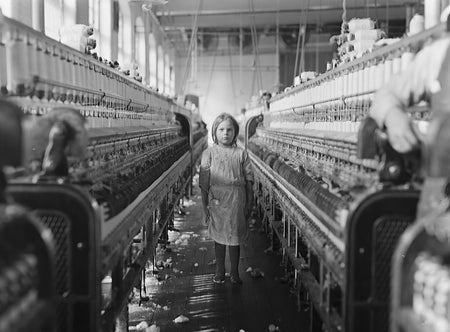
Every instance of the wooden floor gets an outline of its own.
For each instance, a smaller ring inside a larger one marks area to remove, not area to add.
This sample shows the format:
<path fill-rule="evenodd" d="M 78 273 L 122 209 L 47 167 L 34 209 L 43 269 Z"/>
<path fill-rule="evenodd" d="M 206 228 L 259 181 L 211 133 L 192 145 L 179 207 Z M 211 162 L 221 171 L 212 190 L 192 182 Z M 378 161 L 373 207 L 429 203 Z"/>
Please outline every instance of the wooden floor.
<path fill-rule="evenodd" d="M 160 327 L 161 332 L 176 331 L 223 331 L 232 332 L 236 331 L 255 332 L 269 331 L 269 327 L 272 323 L 280 331 L 306 331 L 308 324 L 308 314 L 298 310 L 296 297 L 291 292 L 290 285 L 286 281 L 280 254 L 264 252 L 271 246 L 258 222 L 253 226 L 248 243 L 241 247 L 240 274 L 243 281 L 243 285 L 232 285 L 227 277 L 225 284 L 217 285 L 212 282 L 214 270 L 214 244 L 207 236 L 206 226 L 202 222 L 201 204 L 198 188 L 194 187 L 194 196 L 184 204 L 186 215 L 175 215 L 175 226 L 180 232 L 170 232 L 170 243 L 167 251 L 159 249 L 156 260 L 159 265 L 165 262 L 165 267 L 160 269 L 156 276 L 149 270 L 146 274 L 146 291 L 149 301 L 138 304 L 139 295 L 137 293 L 129 306 L 130 318 L 130 330 L 137 330 L 145 324 L 150 325 L 155 324 Z M 258 268 L 264 273 L 264 277 L 254 278 L 246 271 L 249 267 L 253 269 Z M 181 314 L 190 319 L 187 323 L 177 324 L 172 321 Z M 229 259 L 227 254 L 227 271 L 229 271 Z"/>

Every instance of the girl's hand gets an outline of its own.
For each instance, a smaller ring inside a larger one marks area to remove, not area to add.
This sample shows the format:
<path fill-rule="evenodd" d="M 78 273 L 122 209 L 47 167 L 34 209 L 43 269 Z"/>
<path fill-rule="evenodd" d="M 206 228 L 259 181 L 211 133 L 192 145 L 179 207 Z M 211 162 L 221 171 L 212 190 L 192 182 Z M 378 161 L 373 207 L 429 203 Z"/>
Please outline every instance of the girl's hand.
<path fill-rule="evenodd" d="M 209 221 L 210 217 L 210 213 L 207 207 L 205 210 L 204 208 L 204 221 L 205 225 L 207 225 Z"/>

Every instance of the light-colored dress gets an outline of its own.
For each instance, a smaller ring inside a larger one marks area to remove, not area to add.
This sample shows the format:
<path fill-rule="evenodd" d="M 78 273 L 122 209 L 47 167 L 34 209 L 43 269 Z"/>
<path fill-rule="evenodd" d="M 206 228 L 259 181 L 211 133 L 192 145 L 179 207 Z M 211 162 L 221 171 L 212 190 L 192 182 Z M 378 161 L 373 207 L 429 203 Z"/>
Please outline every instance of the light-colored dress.
<path fill-rule="evenodd" d="M 215 144 L 203 151 L 201 163 L 199 184 L 202 190 L 208 191 L 208 209 L 210 214 L 210 218 L 208 222 L 208 229 L 210 237 L 215 241 L 221 244 L 228 245 L 239 245 L 243 243 L 246 238 L 248 231 L 248 223 L 244 215 L 244 211 L 246 202 L 246 181 L 253 181 L 253 175 L 250 161 L 245 150 L 237 147 L 222 147 Z"/>

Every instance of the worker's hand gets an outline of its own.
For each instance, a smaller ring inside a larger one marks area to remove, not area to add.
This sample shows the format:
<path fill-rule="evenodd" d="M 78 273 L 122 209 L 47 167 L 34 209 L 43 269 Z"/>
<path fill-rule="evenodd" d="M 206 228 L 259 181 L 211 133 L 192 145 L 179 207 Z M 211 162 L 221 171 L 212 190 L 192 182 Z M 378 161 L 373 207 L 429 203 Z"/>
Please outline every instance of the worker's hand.
<path fill-rule="evenodd" d="M 413 123 L 410 117 L 402 110 L 398 108 L 394 108 L 390 110 L 385 119 L 385 125 L 389 141 L 392 146 L 396 151 L 400 153 L 404 153 L 409 152 L 419 145 L 420 138 L 420 134 L 418 130 Z"/>

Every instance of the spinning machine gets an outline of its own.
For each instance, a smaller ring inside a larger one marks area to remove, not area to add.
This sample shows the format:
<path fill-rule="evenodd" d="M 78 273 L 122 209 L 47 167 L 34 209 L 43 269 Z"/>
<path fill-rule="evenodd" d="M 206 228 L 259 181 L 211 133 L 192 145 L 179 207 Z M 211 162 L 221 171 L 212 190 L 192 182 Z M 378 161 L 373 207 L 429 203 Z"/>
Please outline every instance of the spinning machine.
<path fill-rule="evenodd" d="M 195 167 L 206 144 L 206 131 L 198 114 L 93 57 L 55 41 L 17 21 L 1 16 L 0 65 L 2 69 L 0 83 L 5 101 L 1 102 L 0 115 L 11 108 L 18 108 L 25 118 L 15 126 L 23 128 L 24 143 L 15 147 L 8 145 L 16 136 L 2 136 L 2 152 L 14 150 L 19 156 L 12 162 L 2 153 L 1 166 L 8 166 L 2 191 L 8 199 L 2 202 L 0 229 L 1 238 L 9 238 L 1 252 L 2 262 L 0 270 L 0 290 L 16 292 L 0 299 L 0 326 L 9 331 L 35 330 L 36 314 L 45 313 L 48 321 L 42 331 L 111 331 L 118 317 L 125 317 L 128 298 L 153 258 L 157 243 L 166 241 L 168 229 L 172 226 L 174 210 L 184 196 L 189 196 Z M 26 237 L 19 242 L 15 240 L 22 229 L 34 228 L 30 246 Z M 14 204 L 23 206 L 25 210 L 17 218 L 8 217 Z M 40 306 L 35 310 L 25 310 L 38 300 Z M 34 247 L 49 248 L 39 255 Z M 23 325 L 12 325 L 19 319 Z M 13 308 L 18 317 L 11 317 Z"/>
<path fill-rule="evenodd" d="M 252 161 L 256 179 L 255 190 L 258 213 L 273 240 L 274 249 L 281 246 L 288 276 L 293 276 L 293 286 L 301 309 L 312 308 L 310 330 L 345 331 L 389 331 L 392 307 L 391 277 L 393 268 L 391 262 L 394 251 L 404 231 L 415 221 L 422 180 L 420 152 L 397 154 L 388 143 L 386 134 L 379 130 L 368 114 L 374 92 L 388 81 L 390 77 L 408 66 L 417 51 L 430 39 L 440 38 L 445 31 L 445 26 L 441 25 L 387 46 L 382 47 L 353 61 L 341 65 L 271 98 L 268 104 L 265 100 L 246 111 L 244 143 Z M 431 116 L 427 106 L 417 105 L 407 110 L 420 127 L 427 124 Z M 399 311 L 407 315 L 414 314 L 409 303 L 402 296 L 402 306 L 393 311 L 395 317 Z M 416 258 L 422 262 L 428 259 L 437 264 L 446 264 L 444 258 L 437 258 L 428 253 Z M 395 284 L 395 297 L 405 284 L 398 279 Z M 407 274 L 411 292 L 416 279 Z M 401 259 L 411 268 L 409 259 Z M 448 138 L 441 144 L 449 144 Z"/>

